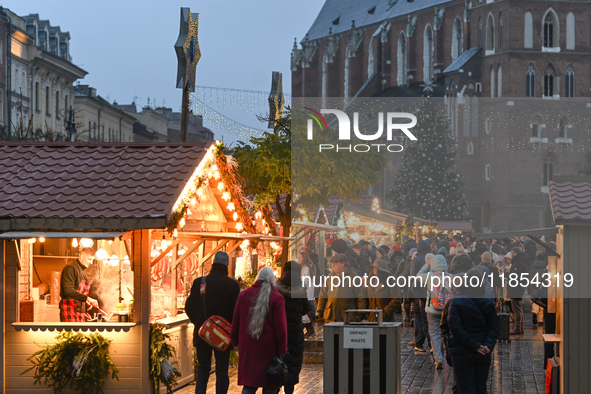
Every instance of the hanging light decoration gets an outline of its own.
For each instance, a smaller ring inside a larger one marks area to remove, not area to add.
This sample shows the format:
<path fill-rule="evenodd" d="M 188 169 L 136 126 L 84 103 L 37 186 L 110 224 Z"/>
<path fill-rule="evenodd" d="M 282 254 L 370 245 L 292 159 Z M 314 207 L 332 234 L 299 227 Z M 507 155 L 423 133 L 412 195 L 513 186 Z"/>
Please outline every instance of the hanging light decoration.
<path fill-rule="evenodd" d="M 217 186 L 218 189 L 221 193 L 224 189 L 224 183 L 220 181 Z"/>
<path fill-rule="evenodd" d="M 101 248 L 96 252 L 96 254 L 95 255 L 98 260 L 105 260 L 109 258 L 108 254 L 105 249 Z"/>
<path fill-rule="evenodd" d="M 120 260 L 118 256 L 115 254 L 113 254 L 109 259 L 108 261 L 109 265 L 114 266 L 114 267 L 118 265 Z"/>
<path fill-rule="evenodd" d="M 225 192 L 223 193 L 221 198 L 225 201 L 229 201 L 230 199 L 230 194 L 227 192 Z"/>
<path fill-rule="evenodd" d="M 228 203 L 227 209 L 230 211 L 234 211 L 235 210 L 235 206 L 233 202 L 229 202 L 231 203 Z"/>
<path fill-rule="evenodd" d="M 72 243 L 72 247 L 78 247 L 78 242 L 77 238 L 73 238 Z"/>
<path fill-rule="evenodd" d="M 36 238 L 30 238 L 29 240 L 28 238 L 28 243 L 33 244 L 36 242 Z"/>
<path fill-rule="evenodd" d="M 85 248 L 88 248 L 93 246 L 94 245 L 94 241 L 92 239 L 88 238 L 81 238 L 80 241 L 80 245 Z"/>
<path fill-rule="evenodd" d="M 43 237 L 39 237 L 39 242 L 43 243 L 44 241 L 45 243 L 45 238 Z"/>
<path fill-rule="evenodd" d="M 243 230 L 243 226 L 242 223 L 238 222 L 236 225 L 236 229 L 239 231 Z"/>
<path fill-rule="evenodd" d="M 237 212 L 234 212 L 233 215 L 233 219 L 235 222 L 238 218 L 238 216 Z"/>

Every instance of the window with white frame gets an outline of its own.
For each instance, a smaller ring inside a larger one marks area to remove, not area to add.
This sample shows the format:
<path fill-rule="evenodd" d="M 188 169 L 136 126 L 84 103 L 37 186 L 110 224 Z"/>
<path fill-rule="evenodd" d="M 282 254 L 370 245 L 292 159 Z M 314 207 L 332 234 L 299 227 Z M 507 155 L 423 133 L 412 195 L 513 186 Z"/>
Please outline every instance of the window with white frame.
<path fill-rule="evenodd" d="M 571 65 L 569 65 L 566 70 L 565 75 L 565 97 L 575 97 L 574 90 L 574 67 Z"/>
<path fill-rule="evenodd" d="M 533 48 L 533 15 L 531 11 L 527 11 L 525 14 L 524 19 L 524 48 L 529 49 Z"/>
<path fill-rule="evenodd" d="M 553 97 L 554 93 L 554 86 L 555 80 L 554 75 L 554 71 L 551 67 L 547 67 L 544 76 L 544 96 L 547 97 Z"/>
<path fill-rule="evenodd" d="M 60 108 L 59 109 L 60 98 L 60 94 L 59 90 L 56 91 L 55 102 L 55 115 L 58 120 L 60 117 L 60 112 L 59 114 Z"/>
<path fill-rule="evenodd" d="M 50 115 L 51 114 L 50 103 L 51 98 L 50 95 L 50 88 L 47 86 L 45 90 L 45 109 L 46 115 Z"/>
<path fill-rule="evenodd" d="M 491 168 L 490 164 L 486 164 L 488 165 L 485 165 L 485 179 L 486 181 L 490 181 L 491 179 Z"/>
<path fill-rule="evenodd" d="M 487 17 L 486 36 L 486 54 L 489 54 L 494 53 L 495 49 L 495 31 L 494 20 L 492 14 L 489 14 L 488 19 Z"/>
<path fill-rule="evenodd" d="M 543 30 L 542 35 L 544 48 L 556 48 L 560 47 L 559 38 L 559 26 L 558 19 L 555 13 L 551 8 L 546 13 L 544 17 L 543 24 Z"/>
<path fill-rule="evenodd" d="M 529 97 L 535 97 L 535 68 L 533 64 L 529 64 L 526 71 L 526 96 Z"/>
<path fill-rule="evenodd" d="M 406 36 L 402 31 L 399 36 L 398 42 L 397 57 L 397 85 L 401 86 L 406 84 L 406 76 L 407 72 L 406 67 L 406 60 L 407 56 L 406 45 Z"/>
<path fill-rule="evenodd" d="M 469 142 L 467 146 L 467 154 L 469 155 L 473 155 L 474 153 L 474 146 L 473 142 Z"/>
<path fill-rule="evenodd" d="M 554 161 L 552 157 L 551 156 L 547 156 L 544 161 L 543 166 L 543 186 L 548 186 L 548 181 L 552 181 L 554 169 Z"/>

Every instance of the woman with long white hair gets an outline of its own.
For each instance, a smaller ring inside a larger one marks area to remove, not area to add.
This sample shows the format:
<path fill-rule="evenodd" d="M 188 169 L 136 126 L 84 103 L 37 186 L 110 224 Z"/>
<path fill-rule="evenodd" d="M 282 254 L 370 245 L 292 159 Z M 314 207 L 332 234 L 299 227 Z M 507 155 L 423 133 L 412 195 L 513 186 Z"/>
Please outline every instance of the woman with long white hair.
<path fill-rule="evenodd" d="M 274 288 L 275 278 L 273 270 L 269 267 L 264 267 L 259 271 L 255 283 L 249 288 L 241 292 L 236 303 L 232 324 L 232 344 L 239 349 L 238 384 L 244 386 L 242 394 L 254 394 L 259 387 L 263 387 L 263 394 L 277 394 L 281 386 L 274 385 L 267 377 L 266 371 L 273 357 L 287 353 L 287 327 L 284 297 Z"/>

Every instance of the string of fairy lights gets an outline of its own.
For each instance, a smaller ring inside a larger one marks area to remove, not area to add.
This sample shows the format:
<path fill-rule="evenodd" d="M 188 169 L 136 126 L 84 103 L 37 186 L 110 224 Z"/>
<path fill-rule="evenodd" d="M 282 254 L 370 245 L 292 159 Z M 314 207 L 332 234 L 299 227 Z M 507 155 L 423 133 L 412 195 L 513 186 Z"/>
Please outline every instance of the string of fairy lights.
<path fill-rule="evenodd" d="M 217 135 L 223 135 L 232 139 L 248 142 L 251 137 L 260 137 L 266 131 L 262 129 L 257 129 L 234 120 L 226 116 L 199 99 L 199 98 L 193 95 L 191 97 L 191 109 L 194 114 L 198 114 L 203 116 L 203 120 L 204 126 L 209 128 Z"/>
<path fill-rule="evenodd" d="M 269 91 L 263 91 L 203 86 L 196 86 L 194 96 L 207 105 L 218 110 L 224 110 L 230 107 L 238 107 L 250 113 L 257 114 L 261 113 L 261 110 L 266 110 L 268 113 L 269 105 L 268 99 L 269 95 Z M 291 94 L 283 93 L 286 107 L 291 105 Z"/>

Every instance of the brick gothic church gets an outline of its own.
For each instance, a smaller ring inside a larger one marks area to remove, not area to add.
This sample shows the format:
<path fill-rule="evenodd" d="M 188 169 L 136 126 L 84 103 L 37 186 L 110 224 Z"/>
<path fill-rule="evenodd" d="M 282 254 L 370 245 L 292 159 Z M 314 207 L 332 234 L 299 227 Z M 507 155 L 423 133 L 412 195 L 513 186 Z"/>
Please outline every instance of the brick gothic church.
<path fill-rule="evenodd" d="M 292 96 L 297 97 L 343 97 L 346 103 L 357 97 L 405 97 L 421 95 L 423 81 L 432 80 L 435 84 L 434 96 L 444 98 L 452 126 L 450 134 L 458 151 L 457 171 L 464 174 L 464 188 L 469 204 L 470 218 L 477 233 L 539 228 L 552 225 L 547 183 L 555 175 L 582 175 L 590 172 L 591 131 L 591 32 L 589 27 L 591 1 L 532 1 L 498 0 L 449 1 L 441 0 L 327 0 L 300 45 L 294 44 L 291 61 L 292 77 Z M 387 206 L 386 194 L 393 186 L 400 162 L 398 155 L 387 165 L 381 185 L 371 190 Z"/>

